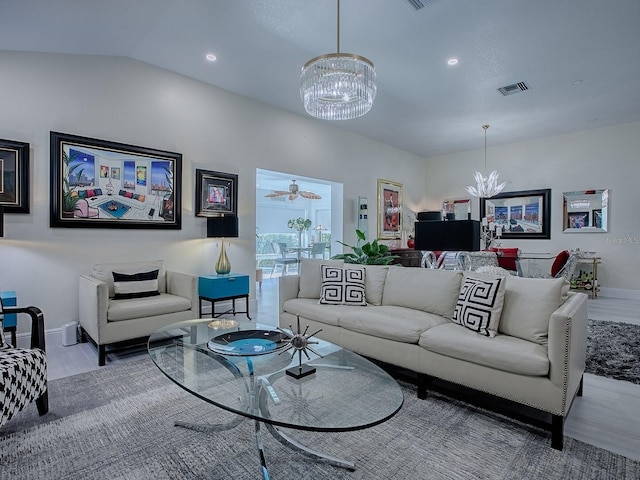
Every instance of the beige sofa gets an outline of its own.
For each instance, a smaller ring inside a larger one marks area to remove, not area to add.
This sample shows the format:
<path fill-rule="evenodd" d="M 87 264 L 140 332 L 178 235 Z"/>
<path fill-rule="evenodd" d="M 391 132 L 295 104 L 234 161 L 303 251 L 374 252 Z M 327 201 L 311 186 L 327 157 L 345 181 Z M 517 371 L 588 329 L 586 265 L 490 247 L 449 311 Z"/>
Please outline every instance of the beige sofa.
<path fill-rule="evenodd" d="M 91 274 L 81 275 L 79 279 L 79 320 L 83 341 L 88 335 L 98 348 L 99 365 L 104 366 L 106 359 L 106 347 L 111 344 L 145 338 L 161 327 L 179 321 L 198 318 L 198 277 L 183 273 L 167 271 L 162 260 L 137 262 L 100 264 L 94 265 Z M 129 275 L 153 271 L 157 270 L 157 294 L 138 298 L 115 299 L 116 289 L 113 272 Z"/>
<path fill-rule="evenodd" d="M 585 294 L 569 292 L 568 283 L 562 279 L 536 279 L 431 269 L 376 266 L 365 266 L 366 306 L 334 305 L 319 304 L 321 289 L 321 264 L 340 266 L 342 262 L 303 259 L 300 274 L 279 277 L 279 322 L 282 327 L 294 325 L 298 315 L 303 327 L 309 325 L 310 330 L 323 329 L 317 336 L 367 357 L 418 372 L 418 396 L 425 398 L 427 379 L 435 377 L 531 407 L 551 415 L 552 448 L 562 449 L 564 420 L 576 394 L 581 395 L 586 351 L 587 327 L 587 298 Z M 467 279 L 484 278 L 493 282 L 500 277 L 505 284 L 503 303 L 496 337 L 485 336 L 451 321 L 463 285 Z M 343 265 L 348 268 L 363 267 L 359 265 Z"/>

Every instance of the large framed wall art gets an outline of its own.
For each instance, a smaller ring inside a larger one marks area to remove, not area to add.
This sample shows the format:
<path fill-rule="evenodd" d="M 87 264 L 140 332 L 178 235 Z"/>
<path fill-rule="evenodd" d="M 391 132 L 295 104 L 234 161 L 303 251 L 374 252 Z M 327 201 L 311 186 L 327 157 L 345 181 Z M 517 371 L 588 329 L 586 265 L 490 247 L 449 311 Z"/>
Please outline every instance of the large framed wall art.
<path fill-rule="evenodd" d="M 5 213 L 29 213 L 29 151 L 30 147 L 29 143 L 20 142 L 0 139 L 0 207 L 3 207 Z"/>
<path fill-rule="evenodd" d="M 51 173 L 50 198 L 50 227 L 166 229 L 181 229 L 181 180 L 182 154 L 56 132 L 50 132 Z"/>
<path fill-rule="evenodd" d="M 195 214 L 202 217 L 228 215 L 237 215 L 237 191 L 238 175 L 199 169 L 196 169 L 196 185 Z"/>
<path fill-rule="evenodd" d="M 401 239 L 402 225 L 403 191 L 403 184 L 378 178 L 377 185 L 378 219 L 377 218 L 378 234 L 378 238 L 382 240 Z"/>
<path fill-rule="evenodd" d="M 502 227 L 502 239 L 550 239 L 550 214 L 551 210 L 550 203 L 551 193 L 550 189 L 524 191 L 504 192 L 489 198 L 480 198 L 480 218 L 487 218 L 488 223 L 495 222 L 496 226 Z"/>

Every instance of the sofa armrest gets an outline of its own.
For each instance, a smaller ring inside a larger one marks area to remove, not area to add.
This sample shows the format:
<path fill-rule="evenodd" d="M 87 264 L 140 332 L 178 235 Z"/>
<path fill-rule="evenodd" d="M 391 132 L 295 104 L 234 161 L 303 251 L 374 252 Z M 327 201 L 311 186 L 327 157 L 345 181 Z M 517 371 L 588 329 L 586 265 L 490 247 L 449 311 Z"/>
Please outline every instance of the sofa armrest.
<path fill-rule="evenodd" d="M 297 298 L 299 290 L 299 283 L 300 275 L 284 275 L 279 278 L 279 288 L 278 292 L 279 304 L 279 313 L 285 312 L 283 306 L 287 300 Z"/>
<path fill-rule="evenodd" d="M 98 343 L 100 343 L 100 333 L 107 323 L 107 312 L 109 304 L 108 284 L 90 275 L 81 275 L 79 279 L 79 322 L 83 329 Z"/>
<path fill-rule="evenodd" d="M 549 325 L 548 346 L 548 353 L 550 364 L 550 380 L 556 385 L 564 389 L 565 394 L 570 393 L 569 404 L 573 394 L 578 388 L 584 372 L 586 359 L 587 329 L 588 320 L 587 311 L 587 294 L 570 292 L 566 301 L 552 314 Z M 569 409 L 567 404 L 564 409 Z"/>
<path fill-rule="evenodd" d="M 166 272 L 167 286 L 167 293 L 190 299 L 191 301 L 191 310 L 196 311 L 198 304 L 198 277 L 196 276 L 179 272 L 168 271 Z"/>

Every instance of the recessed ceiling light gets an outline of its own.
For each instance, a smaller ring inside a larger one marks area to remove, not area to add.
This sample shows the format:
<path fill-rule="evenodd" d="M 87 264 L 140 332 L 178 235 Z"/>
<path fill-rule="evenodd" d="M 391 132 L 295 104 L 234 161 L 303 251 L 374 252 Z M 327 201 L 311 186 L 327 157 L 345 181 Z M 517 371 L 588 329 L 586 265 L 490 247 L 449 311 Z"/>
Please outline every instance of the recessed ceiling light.
<path fill-rule="evenodd" d="M 573 81 L 571 84 L 573 86 L 578 86 L 583 84 L 583 80 L 578 79 L 578 80 Z"/>
<path fill-rule="evenodd" d="M 458 64 L 458 59 L 456 58 L 449 58 L 447 62 L 448 65 L 453 66 Z"/>
<path fill-rule="evenodd" d="M 209 53 L 205 55 L 205 57 L 208 61 L 212 62 L 216 60 L 217 59 L 216 55 L 212 53 Z"/>

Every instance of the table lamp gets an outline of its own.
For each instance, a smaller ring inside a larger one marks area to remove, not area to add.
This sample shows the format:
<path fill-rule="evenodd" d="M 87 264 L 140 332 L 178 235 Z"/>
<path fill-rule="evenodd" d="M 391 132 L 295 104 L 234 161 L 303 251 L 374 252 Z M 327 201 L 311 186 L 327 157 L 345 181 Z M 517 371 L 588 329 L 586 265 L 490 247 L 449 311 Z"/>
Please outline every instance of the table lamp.
<path fill-rule="evenodd" d="M 225 250 L 224 238 L 238 238 L 238 221 L 237 216 L 228 215 L 228 216 L 207 217 L 207 237 L 212 238 L 222 238 L 221 244 L 222 244 L 219 256 L 215 266 L 215 270 L 218 275 L 224 275 L 229 274 L 231 270 L 231 266 Z"/>

